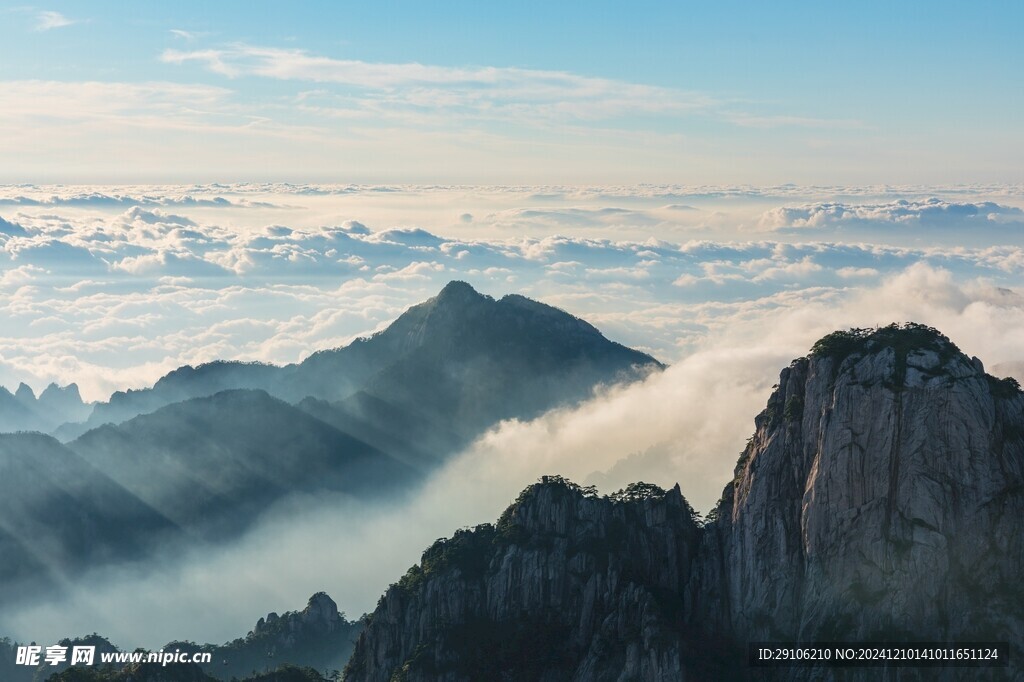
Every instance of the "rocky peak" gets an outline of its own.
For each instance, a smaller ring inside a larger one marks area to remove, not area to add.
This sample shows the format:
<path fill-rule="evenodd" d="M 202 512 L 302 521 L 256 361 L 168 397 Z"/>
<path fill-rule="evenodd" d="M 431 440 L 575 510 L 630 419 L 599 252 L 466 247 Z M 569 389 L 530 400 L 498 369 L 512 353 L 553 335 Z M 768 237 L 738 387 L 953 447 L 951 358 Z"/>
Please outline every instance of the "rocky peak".
<path fill-rule="evenodd" d="M 859 383 L 883 382 L 898 387 L 921 385 L 933 380 L 958 379 L 985 372 L 980 360 L 967 358 L 953 342 L 934 328 L 914 323 L 908 323 L 903 325 L 895 324 L 873 329 L 853 329 L 831 333 L 815 343 L 809 356 L 811 361 L 829 366 L 833 374 L 852 373 Z"/>
<path fill-rule="evenodd" d="M 303 631 L 307 636 L 313 633 L 322 634 L 330 633 L 347 622 L 343 614 L 339 612 L 336 603 L 325 592 L 318 592 L 311 596 L 305 608 L 300 612 L 290 611 L 280 615 L 273 611 L 264 618 L 260 618 L 253 630 L 249 633 L 250 637 L 258 637 L 281 634 L 291 638 L 296 632 Z"/>
<path fill-rule="evenodd" d="M 64 387 L 60 387 L 57 383 L 50 383 L 39 396 L 39 400 L 44 400 L 59 397 L 68 399 L 81 401 L 79 389 L 76 383 L 72 383 Z"/>
<path fill-rule="evenodd" d="M 34 405 L 36 401 L 36 397 L 32 388 L 23 382 L 19 384 L 19 385 L 14 395 L 21 403 L 29 405 Z"/>
<path fill-rule="evenodd" d="M 691 510 L 676 488 L 666 491 L 649 484 L 635 484 L 607 498 L 554 475 L 526 489 L 495 525 L 485 524 L 435 543 L 409 572 L 385 594 L 359 640 L 346 672 L 348 680 L 388 680 L 398 670 L 406 680 L 521 679 L 562 680 L 608 679 L 601 672 L 612 666 L 623 673 L 621 679 L 680 679 L 677 611 L 694 556 L 698 532 Z M 657 605 L 660 598 L 669 595 L 671 604 Z"/>
<path fill-rule="evenodd" d="M 455 305 L 471 303 L 485 300 L 489 298 L 479 293 L 467 282 L 458 280 L 453 280 L 444 286 L 438 294 L 433 300 L 436 305 Z"/>
<path fill-rule="evenodd" d="M 82 400 L 77 384 L 72 383 L 62 388 L 55 383 L 51 383 L 43 390 L 38 399 L 39 406 L 47 410 L 57 411 L 66 414 L 66 419 L 74 419 L 81 418 L 87 410 L 86 406 Z"/>
<path fill-rule="evenodd" d="M 341 618 L 336 603 L 325 592 L 318 592 L 311 596 L 306 607 L 301 614 L 302 621 L 308 625 L 319 625 L 328 631 L 336 627 Z"/>
<path fill-rule="evenodd" d="M 212 654 L 213 664 L 206 667 L 207 671 L 222 680 L 246 678 L 252 670 L 270 669 L 283 665 L 295 665 L 310 666 L 318 670 L 341 669 L 351 653 L 352 644 L 362 627 L 361 621 L 348 622 L 329 596 L 322 592 L 312 595 L 303 611 L 272 612 L 257 621 L 255 628 L 245 636 L 220 645 L 199 645 L 187 642 L 172 642 L 165 646 L 166 650 L 177 648 L 193 651 L 206 651 Z M 289 680 L 300 678 L 280 677 Z"/>

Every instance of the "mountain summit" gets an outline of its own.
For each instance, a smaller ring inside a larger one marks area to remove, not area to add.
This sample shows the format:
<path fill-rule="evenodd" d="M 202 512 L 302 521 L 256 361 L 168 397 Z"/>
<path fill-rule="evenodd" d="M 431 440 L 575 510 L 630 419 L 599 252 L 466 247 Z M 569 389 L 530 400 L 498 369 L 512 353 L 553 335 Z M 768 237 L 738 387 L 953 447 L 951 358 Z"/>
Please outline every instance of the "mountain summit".
<path fill-rule="evenodd" d="M 29 596 L 31 587 L 52 586 L 99 564 L 140 558 L 152 549 L 146 538 L 158 534 L 162 543 L 188 538 L 225 542 L 246 531 L 269 507 L 293 495 L 345 494 L 365 501 L 404 494 L 431 470 L 501 419 L 530 419 L 548 410 L 586 399 L 600 385 L 636 379 L 663 366 L 651 357 L 607 340 L 591 325 L 561 310 L 515 295 L 497 300 L 480 294 L 464 282 L 452 282 L 433 298 L 407 310 L 385 330 L 341 348 L 315 353 L 301 363 L 284 367 L 252 363 L 220 362 L 174 370 L 149 389 L 115 394 L 109 403 L 97 405 L 89 421 L 62 430 L 63 444 L 49 436 L 0 434 L 0 471 L 16 472 L 0 481 L 0 529 L 21 527 L 18 521 L 41 516 L 56 522 L 32 525 L 35 535 L 0 533 L 0 575 L 11 577 L 0 589 L 0 605 Z M 24 416 L 32 405 L 81 405 L 76 386 L 50 386 L 37 399 L 26 385 L 15 395 L 0 389 L 0 408 Z M 83 471 L 70 494 L 51 462 L 70 461 Z M 68 528 L 89 527 L 89 542 L 69 543 Z M 43 466 L 38 482 L 25 484 L 26 467 Z"/>
<path fill-rule="evenodd" d="M 174 370 L 149 389 L 114 394 L 108 403 L 97 405 L 86 425 L 66 428 L 61 434 L 66 440 L 104 423 L 119 423 L 169 404 L 230 389 L 259 389 L 293 404 L 308 398 L 332 404 L 341 411 L 364 411 L 370 402 L 376 411 L 399 411 L 440 425 L 454 437 L 442 449 L 460 446 L 500 419 L 534 417 L 551 408 L 587 398 L 597 385 L 632 380 L 663 367 L 656 359 L 608 340 L 595 327 L 561 310 L 514 294 L 496 300 L 477 292 L 466 282 L 451 281 L 434 297 L 405 311 L 387 329 L 342 348 L 318 351 L 300 363 L 283 367 L 254 363 L 220 362 Z M 389 432 L 395 425 L 375 423 Z"/>
<path fill-rule="evenodd" d="M 996 379 L 933 328 L 909 325 L 831 333 L 783 371 L 719 504 L 702 524 L 678 491 L 638 483 L 606 498 L 554 476 L 528 488 L 499 520 L 436 542 L 407 574 L 385 593 L 358 642 L 345 677 L 350 681 L 512 679 L 555 680 L 674 680 L 747 679 L 746 642 L 1010 641 L 1010 668 L 971 669 L 971 679 L 1020 679 L 1024 637 L 1024 598 L 1019 579 L 1024 557 L 1024 397 L 1013 380 Z M 765 670 L 765 680 L 823 680 L 822 669 L 790 667 Z M 958 667 L 902 670 L 899 679 L 965 679 Z M 878 680 L 877 668 L 849 668 L 842 680 Z"/>

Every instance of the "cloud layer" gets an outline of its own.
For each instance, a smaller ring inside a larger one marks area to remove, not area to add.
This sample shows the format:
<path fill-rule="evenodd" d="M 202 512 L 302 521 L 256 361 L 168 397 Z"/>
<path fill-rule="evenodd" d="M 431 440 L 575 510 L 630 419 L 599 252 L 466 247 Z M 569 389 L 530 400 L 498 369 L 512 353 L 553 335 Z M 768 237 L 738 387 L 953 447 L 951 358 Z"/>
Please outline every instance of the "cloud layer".
<path fill-rule="evenodd" d="M 1002 225 L 1019 233 L 1024 229 L 1024 212 L 1020 208 L 1002 205 L 991 201 L 981 202 L 952 202 L 933 197 L 925 200 L 899 200 L 883 204 L 820 203 L 798 207 L 780 207 L 766 212 L 762 215 L 760 225 L 769 229 L 795 228 L 800 229 L 817 229 L 840 228 L 844 226 L 922 228 L 949 228 L 960 233 Z"/>
<path fill-rule="evenodd" d="M 117 389 L 146 384 L 178 365 L 225 358 L 288 363 L 382 327 L 408 306 L 431 295 L 450 279 L 464 279 L 493 296 L 516 291 L 561 306 L 596 323 L 608 336 L 673 362 L 685 357 L 737 310 L 757 315 L 871 287 L 920 263 L 957 279 L 1012 289 L 1019 286 L 1024 259 L 1016 198 L 939 200 L 919 199 L 842 204 L 818 202 L 798 215 L 790 207 L 763 209 L 771 193 L 737 195 L 735 190 L 667 188 L 524 188 L 288 187 L 40 188 L 21 186 L 0 189 L 0 280 L 5 327 L 0 337 L 0 385 L 78 381 L 87 397 L 100 399 Z M 834 234 L 806 240 L 835 221 L 850 226 L 839 242 Z M 786 215 L 786 225 L 811 224 L 780 231 L 765 216 Z M 781 187 L 778 192 L 806 196 L 814 190 Z M 915 238 L 902 239 L 905 224 Z"/>

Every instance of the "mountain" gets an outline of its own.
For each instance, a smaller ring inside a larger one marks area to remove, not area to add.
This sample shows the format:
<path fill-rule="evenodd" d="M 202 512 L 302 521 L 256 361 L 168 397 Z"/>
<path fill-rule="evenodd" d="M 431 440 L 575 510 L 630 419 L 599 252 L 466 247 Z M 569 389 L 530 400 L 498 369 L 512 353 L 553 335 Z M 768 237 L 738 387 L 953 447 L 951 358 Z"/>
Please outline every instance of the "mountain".
<path fill-rule="evenodd" d="M 246 528 L 271 504 L 293 493 L 340 492 L 364 498 L 378 496 L 412 482 L 417 476 L 412 468 L 299 409 L 258 390 L 228 390 L 209 397 L 183 401 L 119 424 L 100 427 L 67 444 L 72 450 L 182 528 L 207 539 L 224 539 Z"/>
<path fill-rule="evenodd" d="M 46 682 L 217 682 L 217 678 L 206 674 L 197 664 L 172 664 L 165 666 L 158 663 L 129 664 L 122 669 L 111 669 L 76 666 L 48 678 Z M 257 673 L 241 678 L 236 678 L 237 682 L 330 682 L 314 669 L 287 665 L 272 671 Z"/>
<path fill-rule="evenodd" d="M 435 543 L 409 572 L 385 593 L 360 637 L 346 671 L 350 682 L 385 680 L 624 680 L 833 679 L 831 670 L 813 667 L 748 668 L 746 644 L 752 641 L 1004 641 L 1012 645 L 1008 668 L 905 668 L 887 671 L 888 679 L 914 680 L 1019 679 L 1024 672 L 1024 597 L 1019 578 L 1024 556 L 1024 396 L 1014 380 L 994 378 L 935 329 L 912 324 L 830 334 L 784 371 L 720 501 L 704 523 L 699 523 L 679 492 L 638 483 L 607 498 L 553 476 L 527 489 L 494 525 L 487 524 Z M 879 680 L 879 668 L 843 669 L 843 680 Z"/>
<path fill-rule="evenodd" d="M 341 670 L 349 658 L 362 625 L 361 621 L 349 621 L 338 611 L 336 603 L 324 592 L 312 595 L 303 611 L 291 611 L 279 615 L 273 612 L 260 619 L 246 636 L 221 645 L 197 645 L 191 642 L 171 642 L 164 647 L 164 651 L 208 652 L 212 654 L 212 664 L 203 665 L 205 673 L 222 680 L 240 678 L 258 671 L 274 670 L 283 664 L 304 666 L 323 672 Z"/>
<path fill-rule="evenodd" d="M 82 401 L 77 384 L 72 384 L 62 388 L 52 382 L 37 398 L 33 390 L 26 383 L 21 383 L 13 395 L 6 388 L 0 387 L 0 433 L 27 431 L 51 432 L 66 422 L 78 422 L 87 418 L 93 408 Z"/>
<path fill-rule="evenodd" d="M 71 667 L 68 660 L 52 665 L 45 662 L 45 654 L 40 656 L 40 664 L 36 667 L 17 664 L 17 648 L 23 644 L 14 642 L 4 637 L 0 642 L 0 678 L 5 682 L 43 682 Z M 71 652 L 75 646 L 90 646 L 95 647 L 95 655 L 97 662 L 103 653 L 115 653 L 120 651 L 106 639 L 96 634 L 82 637 L 60 639 L 56 644 L 65 647 Z M 83 678 L 80 676 L 74 679 L 92 679 L 87 676 Z"/>
<path fill-rule="evenodd" d="M 580 401 L 590 395 L 595 386 L 634 379 L 663 366 L 649 356 L 605 339 L 595 327 L 558 309 L 512 294 L 496 300 L 478 293 L 463 282 L 451 282 L 435 298 L 409 309 L 381 334 L 366 341 L 375 356 L 385 359 L 363 383 L 363 391 L 406 411 L 449 426 L 467 441 L 497 421 L 514 418 L 529 419 L 559 405 Z M 306 361 L 333 362 L 341 358 L 322 353 Z"/>
<path fill-rule="evenodd" d="M 454 451 L 461 442 L 460 438 L 448 425 L 435 423 L 399 408 L 385 401 L 360 391 L 347 398 L 333 403 L 309 397 L 295 405 L 300 409 L 343 432 L 347 433 L 418 470 L 425 471 L 443 462 L 443 454 Z"/>
<path fill-rule="evenodd" d="M 255 363 L 219 362 L 177 369 L 161 379 L 150 389 L 115 393 L 108 403 L 98 404 L 85 424 L 66 425 L 59 434 L 68 440 L 105 423 L 117 423 L 182 400 L 208 396 L 227 389 L 259 389 L 292 404 L 311 398 L 335 407 L 343 420 L 363 411 L 369 401 L 391 413 L 386 420 L 406 440 L 423 431 L 406 423 L 426 423 L 442 434 L 440 441 L 429 445 L 446 449 L 432 454 L 434 458 L 446 455 L 501 419 L 534 417 L 556 406 L 586 399 L 597 385 L 635 379 L 662 367 L 654 358 L 605 339 L 592 325 L 556 308 L 513 294 L 497 300 L 476 292 L 469 284 L 453 281 L 436 296 L 407 310 L 383 331 L 341 348 L 316 352 L 299 364 L 280 367 Z M 367 424 L 379 430 L 381 425 L 371 419 Z"/>
<path fill-rule="evenodd" d="M 175 524 L 80 456 L 51 437 L 33 433 L 0 435 L 0 604 L 25 595 L 28 587 L 54 586 L 90 566 L 135 558 L 152 550 L 158 543 L 179 536 L 179 529 Z"/>
<path fill-rule="evenodd" d="M 233 539 L 256 522 L 269 506 L 289 496 L 324 492 L 343 493 L 362 499 L 378 498 L 402 489 L 420 479 L 419 471 L 295 407 L 259 391 L 236 390 L 174 404 L 115 426 L 102 426 L 67 444 L 37 433 L 0 435 L 0 594 L 0 602 L 29 596 L 35 589 L 50 588 L 99 565 L 144 559 L 161 547 L 168 549 L 174 541 L 220 541 Z"/>
<path fill-rule="evenodd" d="M 636 485 L 608 499 L 556 477 L 545 477 L 542 483 L 529 487 L 495 524 L 457 532 L 452 538 L 438 541 L 423 554 L 422 561 L 387 591 L 369 620 L 346 670 L 346 680 L 524 680 L 679 679 L 680 640 L 685 634 L 678 621 L 690 567 L 694 564 L 700 531 L 677 486 L 667 493 L 652 486 Z"/>
<path fill-rule="evenodd" d="M 998 379 L 985 373 L 980 359 L 966 357 L 953 343 L 930 327 L 911 326 L 834 333 L 816 343 L 809 358 L 798 360 L 781 373 L 779 386 L 756 421 L 757 430 L 737 466 L 735 482 L 727 486 L 706 540 L 714 550 L 700 569 L 724 596 L 713 608 L 724 616 L 718 626 L 746 639 L 769 638 L 867 640 L 873 639 L 998 640 L 1024 643 L 1024 593 L 1018 577 L 1024 553 L 1024 397 L 1014 379 Z M 787 589 L 765 589 L 772 583 Z"/>
<path fill-rule="evenodd" d="M 100 665 L 100 653 L 116 653 L 122 651 L 100 635 L 61 640 L 58 644 L 70 648 L 76 645 L 96 647 L 96 663 L 92 666 L 69 666 L 67 662 L 53 666 L 43 663 L 35 668 L 14 665 L 17 644 L 0 638 L 0 673 L 4 682 L 43 682 L 51 679 L 57 682 L 208 682 L 238 680 L 249 682 L 322 682 L 337 678 L 349 656 L 362 625 L 361 621 L 348 621 L 328 595 L 322 592 L 312 595 L 304 609 L 281 614 L 271 613 L 260 619 L 246 636 L 221 645 L 199 644 L 188 641 L 170 642 L 160 649 L 165 652 L 210 653 L 210 664 L 121 664 Z"/>
<path fill-rule="evenodd" d="M 32 406 L 26 404 L 26 396 L 23 390 L 20 398 L 4 387 L 0 387 L 0 432 L 8 433 L 27 430 L 32 430 L 31 427 L 40 425 L 39 418 Z M 34 393 L 32 397 L 34 403 Z"/>
<path fill-rule="evenodd" d="M 653 358 L 608 341 L 591 325 L 557 309 L 514 295 L 495 300 L 454 281 L 435 297 L 408 310 L 384 331 L 340 349 L 315 353 L 301 364 L 281 367 L 251 363 L 221 362 L 175 370 L 146 390 L 115 394 L 109 403 L 97 404 L 88 420 L 60 428 L 66 445 L 45 437 L 4 437 L 10 476 L 0 484 L 11 496 L 0 504 L 0 576 L 14 580 L 0 586 L 0 598 L 28 593 L 14 586 L 23 578 L 47 586 L 58 578 L 71 579 L 88 568 L 114 560 L 143 559 L 156 544 L 141 541 L 154 528 L 168 529 L 163 538 L 187 536 L 192 540 L 226 541 L 248 529 L 271 505 L 290 496 L 333 492 L 370 500 L 414 484 L 485 429 L 502 419 L 532 417 L 552 407 L 584 399 L 600 384 L 632 379 L 661 367 Z M 0 414 L 21 430 L 51 430 L 60 415 L 82 415 L 85 407 L 74 384 L 62 389 L 52 384 L 38 397 L 23 383 L 14 394 L 0 389 Z M 78 498 L 61 499 L 58 465 L 46 463 L 66 459 Z M 48 467 L 47 475 L 35 481 L 40 466 Z"/>

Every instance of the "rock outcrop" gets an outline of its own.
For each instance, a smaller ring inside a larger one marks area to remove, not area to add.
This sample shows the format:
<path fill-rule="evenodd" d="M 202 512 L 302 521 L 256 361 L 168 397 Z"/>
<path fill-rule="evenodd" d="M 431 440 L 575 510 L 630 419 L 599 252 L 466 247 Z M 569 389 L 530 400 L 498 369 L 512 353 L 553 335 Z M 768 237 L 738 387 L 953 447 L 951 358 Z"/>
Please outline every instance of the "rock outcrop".
<path fill-rule="evenodd" d="M 715 585 L 722 598 L 708 610 L 723 614 L 722 628 L 741 639 L 840 640 L 903 639 L 1024 641 L 1024 592 L 1019 582 L 1024 549 L 1024 399 L 1014 381 L 986 376 L 979 360 L 966 358 L 949 340 L 927 328 L 914 326 L 866 332 L 841 332 L 822 339 L 807 358 L 798 360 L 781 373 L 779 386 L 756 421 L 757 428 L 716 511 L 718 520 L 707 529 L 701 569 L 705 585 Z"/>
<path fill-rule="evenodd" d="M 85 420 L 92 409 L 92 405 L 83 402 L 77 385 L 73 383 L 64 388 L 52 383 L 46 387 L 38 397 L 30 386 L 22 382 L 13 394 L 4 387 L 0 387 L 0 433 L 8 433 L 22 431 L 37 431 L 49 433 L 65 422 Z"/>
<path fill-rule="evenodd" d="M 496 524 L 460 532 L 428 549 L 421 562 L 386 592 L 369 621 L 346 671 L 348 680 L 522 680 L 903 679 L 1019 679 L 1024 672 L 1024 594 L 1019 581 L 1024 558 L 1024 398 L 1015 381 L 996 379 L 934 329 L 913 325 L 832 333 L 784 371 L 720 501 L 704 523 L 697 523 L 677 488 L 666 492 L 639 484 L 606 499 L 554 477 L 529 488 Z M 1010 668 L 853 668 L 836 671 L 808 666 L 752 670 L 746 666 L 746 643 L 752 641 L 1002 641 L 1011 643 Z"/>
<path fill-rule="evenodd" d="M 609 499 L 553 476 L 528 488 L 496 524 L 458 532 L 451 539 L 438 541 L 424 553 L 422 562 L 388 590 L 368 624 L 346 672 L 349 680 L 391 680 L 396 673 L 402 680 L 526 679 L 549 680 L 601 680 L 611 668 L 633 679 L 677 680 L 680 672 L 680 598 L 688 581 L 700 530 L 678 487 L 666 492 L 652 486 L 636 485 Z"/>
<path fill-rule="evenodd" d="M 339 611 L 333 599 L 322 591 L 311 596 L 304 610 L 286 612 L 279 615 L 273 612 L 258 620 L 254 628 L 244 637 L 219 645 L 197 645 L 191 642 L 170 642 L 163 649 L 167 651 L 209 652 L 212 656 L 212 663 L 202 665 L 206 673 L 222 680 L 238 679 L 259 673 L 269 674 L 283 665 L 304 666 L 323 672 L 341 670 L 351 654 L 354 642 L 362 628 L 362 621 L 350 621 Z"/>

